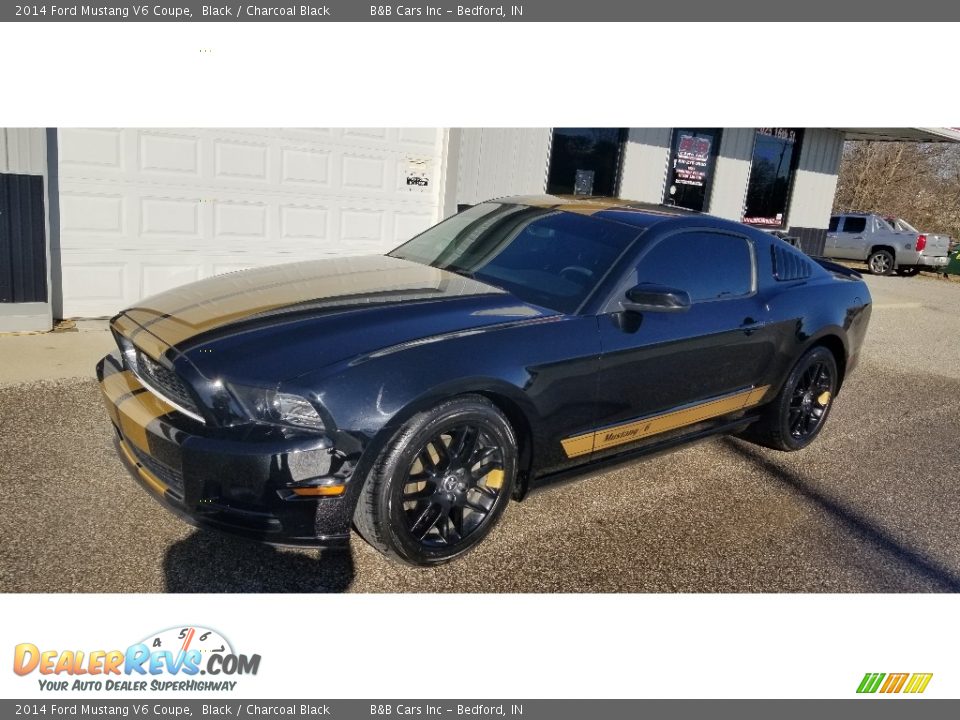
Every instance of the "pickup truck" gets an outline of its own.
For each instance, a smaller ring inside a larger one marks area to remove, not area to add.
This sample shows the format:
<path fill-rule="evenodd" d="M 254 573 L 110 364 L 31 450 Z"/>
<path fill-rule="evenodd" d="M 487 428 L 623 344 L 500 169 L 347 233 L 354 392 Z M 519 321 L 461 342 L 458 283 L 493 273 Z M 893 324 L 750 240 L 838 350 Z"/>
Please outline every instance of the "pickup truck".
<path fill-rule="evenodd" d="M 921 233 L 900 218 L 886 218 L 876 213 L 840 213 L 831 217 L 823 255 L 829 258 L 865 261 L 873 274 L 888 275 L 895 273 L 906 276 L 914 275 L 923 269 L 942 271 L 950 261 L 948 256 L 950 237 L 943 235 Z"/>

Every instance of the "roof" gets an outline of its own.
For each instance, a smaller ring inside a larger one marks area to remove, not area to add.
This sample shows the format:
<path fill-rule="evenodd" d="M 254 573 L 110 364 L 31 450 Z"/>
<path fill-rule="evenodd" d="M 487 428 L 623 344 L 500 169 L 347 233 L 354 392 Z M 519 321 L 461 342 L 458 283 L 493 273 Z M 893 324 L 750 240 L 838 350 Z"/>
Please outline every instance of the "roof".
<path fill-rule="evenodd" d="M 562 211 L 603 218 L 641 227 L 647 227 L 657 220 L 680 216 L 693 216 L 702 214 L 684 208 L 601 196 L 574 196 L 530 195 L 528 196 L 512 196 L 497 198 L 493 201 Z"/>
<path fill-rule="evenodd" d="M 933 142 L 960 142 L 960 128 L 836 128 L 845 133 L 846 140 L 887 141 L 920 142 L 928 143 Z"/>

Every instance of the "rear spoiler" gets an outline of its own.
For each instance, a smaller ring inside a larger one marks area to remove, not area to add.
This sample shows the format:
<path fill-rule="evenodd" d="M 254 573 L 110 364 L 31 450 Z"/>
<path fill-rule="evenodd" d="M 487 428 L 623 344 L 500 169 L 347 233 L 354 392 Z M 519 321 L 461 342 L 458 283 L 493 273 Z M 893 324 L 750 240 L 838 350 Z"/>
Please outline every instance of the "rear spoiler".
<path fill-rule="evenodd" d="M 862 274 L 850 268 L 831 261 L 825 258 L 819 257 L 810 258 L 816 262 L 827 271 L 853 279 L 862 279 Z"/>

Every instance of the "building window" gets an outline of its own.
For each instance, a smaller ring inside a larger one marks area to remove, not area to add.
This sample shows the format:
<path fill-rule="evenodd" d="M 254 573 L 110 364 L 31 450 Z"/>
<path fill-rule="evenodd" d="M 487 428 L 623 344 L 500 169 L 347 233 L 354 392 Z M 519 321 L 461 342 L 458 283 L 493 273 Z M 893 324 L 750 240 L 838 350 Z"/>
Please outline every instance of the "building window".
<path fill-rule="evenodd" d="M 619 188 L 620 169 L 623 145 L 626 133 L 622 128 L 556 128 L 553 133 L 547 188 L 549 194 L 616 196 Z"/>
<path fill-rule="evenodd" d="M 664 203 L 702 212 L 706 209 L 720 137 L 720 129 L 676 129 L 673 134 L 669 169 L 664 199 Z"/>
<path fill-rule="evenodd" d="M 781 228 L 785 226 L 790 188 L 799 155 L 800 131 L 786 128 L 759 128 L 756 135 L 743 222 L 764 226 Z"/>

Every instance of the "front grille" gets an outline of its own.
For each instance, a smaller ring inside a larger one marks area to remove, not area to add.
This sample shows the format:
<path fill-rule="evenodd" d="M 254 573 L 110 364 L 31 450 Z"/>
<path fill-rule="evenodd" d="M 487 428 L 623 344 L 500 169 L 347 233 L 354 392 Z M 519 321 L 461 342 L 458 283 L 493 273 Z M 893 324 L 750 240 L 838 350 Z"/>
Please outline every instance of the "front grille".
<path fill-rule="evenodd" d="M 200 415 L 197 405 L 186 386 L 173 371 L 169 370 L 158 363 L 137 348 L 134 355 L 134 371 L 147 385 L 151 386 L 159 393 L 183 408 L 195 414 Z"/>
<path fill-rule="evenodd" d="M 158 461 L 148 454 L 141 450 L 133 444 L 128 442 L 127 445 L 133 453 L 137 461 L 152 474 L 169 487 L 172 492 L 182 498 L 184 491 L 184 485 L 182 473 Z"/>

